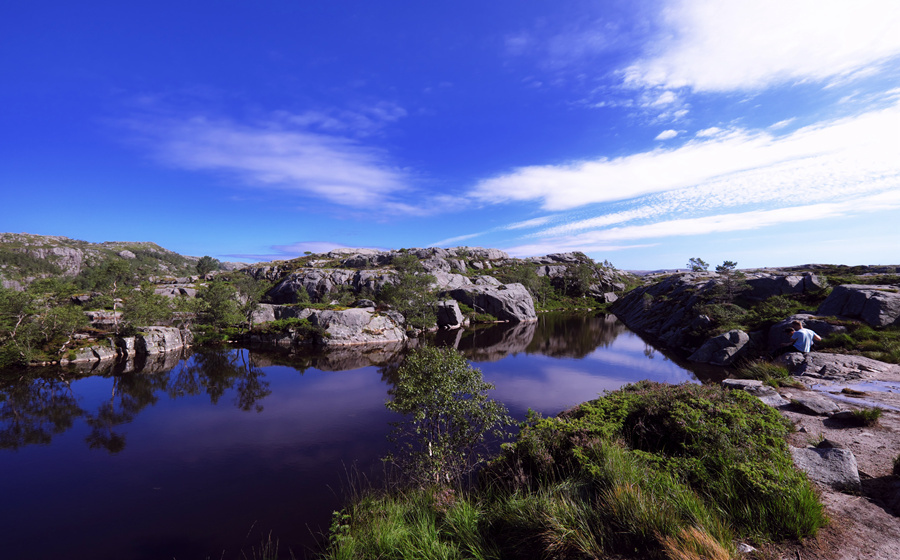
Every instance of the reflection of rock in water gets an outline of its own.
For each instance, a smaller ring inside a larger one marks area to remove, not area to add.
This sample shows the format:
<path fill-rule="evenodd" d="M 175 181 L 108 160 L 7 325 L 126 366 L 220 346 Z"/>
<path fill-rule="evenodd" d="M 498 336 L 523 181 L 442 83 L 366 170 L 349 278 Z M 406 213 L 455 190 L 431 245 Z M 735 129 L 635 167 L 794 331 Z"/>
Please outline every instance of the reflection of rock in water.
<path fill-rule="evenodd" d="M 311 367 L 323 371 L 342 371 L 374 366 L 379 367 L 401 360 L 406 346 L 402 341 L 380 345 L 335 347 L 329 350 L 310 350 L 298 352 L 253 351 L 254 362 L 261 367 L 266 367 L 270 365 L 286 365 L 302 371 Z"/>
<path fill-rule="evenodd" d="M 497 361 L 508 355 L 520 352 L 535 353 L 556 357 L 583 358 L 601 346 L 608 346 L 627 329 L 614 315 L 577 315 L 558 313 L 546 313 L 539 316 L 537 323 L 499 324 L 486 328 L 467 331 L 444 331 L 434 336 L 437 345 L 454 347 L 462 351 L 471 359 L 479 361 Z"/>
<path fill-rule="evenodd" d="M 538 323 L 534 322 L 512 324 L 502 324 L 494 325 L 488 328 L 466 331 L 458 341 L 455 347 L 462 352 L 470 359 L 477 361 L 497 361 L 508 355 L 525 351 L 533 337 Z"/>
<path fill-rule="evenodd" d="M 582 358 L 590 354 L 600 346 L 607 347 L 622 333 L 627 332 L 627 328 L 613 315 L 576 315 L 547 313 L 540 317 L 537 330 L 527 350 L 530 353 L 538 353 L 554 357 L 563 357 Z"/>
<path fill-rule="evenodd" d="M 187 349 L 179 349 L 168 353 L 148 354 L 139 354 L 120 358 L 116 360 L 85 362 L 73 362 L 62 366 L 67 373 L 80 375 L 117 375 L 135 373 L 155 373 L 170 370 L 176 366 L 182 360 L 190 356 L 191 352 Z"/>

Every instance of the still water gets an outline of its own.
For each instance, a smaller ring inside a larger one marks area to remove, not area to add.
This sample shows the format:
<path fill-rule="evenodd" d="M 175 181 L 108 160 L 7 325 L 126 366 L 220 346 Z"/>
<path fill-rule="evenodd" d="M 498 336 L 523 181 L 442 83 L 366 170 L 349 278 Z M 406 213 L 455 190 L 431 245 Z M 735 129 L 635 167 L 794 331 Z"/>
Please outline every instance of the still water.
<path fill-rule="evenodd" d="M 384 408 L 392 370 L 401 355 L 396 349 L 355 350 L 319 355 L 276 355 L 245 349 L 195 352 L 186 358 L 167 356 L 168 363 L 120 364 L 115 369 L 64 376 L 53 370 L 0 376 L 0 557 L 14 559 L 197 559 L 244 558 L 269 535 L 302 559 L 327 529 L 332 511 L 341 507 L 349 473 L 377 484 L 383 467 L 379 459 L 388 452 L 388 422 L 399 419 Z M 610 316 L 570 316 L 546 314 L 535 324 L 442 334 L 433 343 L 458 347 L 496 388 L 491 397 L 504 403 L 516 419 L 523 419 L 529 407 L 548 416 L 627 383 L 643 379 L 672 383 L 695 382 L 694 374 L 652 348 Z"/>

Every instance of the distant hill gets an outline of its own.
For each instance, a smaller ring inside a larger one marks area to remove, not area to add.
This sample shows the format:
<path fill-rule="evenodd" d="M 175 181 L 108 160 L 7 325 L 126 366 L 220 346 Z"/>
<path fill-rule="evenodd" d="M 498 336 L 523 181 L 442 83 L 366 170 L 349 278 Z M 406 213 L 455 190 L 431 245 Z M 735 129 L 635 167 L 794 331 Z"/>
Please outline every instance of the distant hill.
<path fill-rule="evenodd" d="M 123 242 L 119 241 L 95 243 L 58 236 L 46 236 L 23 233 L 0 233 L 0 282 L 5 288 L 21 289 L 37 279 L 51 277 L 64 277 L 75 278 L 92 268 L 113 260 L 126 261 L 139 277 L 171 277 L 186 276 L 197 273 L 196 267 L 199 257 L 181 255 L 151 242 Z M 221 269 L 231 269 L 236 267 L 225 262 Z"/>

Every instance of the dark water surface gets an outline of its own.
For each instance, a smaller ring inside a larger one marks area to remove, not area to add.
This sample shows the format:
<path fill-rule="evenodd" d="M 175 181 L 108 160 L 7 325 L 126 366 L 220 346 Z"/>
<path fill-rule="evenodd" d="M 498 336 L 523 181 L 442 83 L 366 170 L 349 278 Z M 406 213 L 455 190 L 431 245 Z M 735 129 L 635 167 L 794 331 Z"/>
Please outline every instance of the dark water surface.
<path fill-rule="evenodd" d="M 379 458 L 388 452 L 388 421 L 399 419 L 384 408 L 392 367 L 401 354 L 383 349 L 366 353 L 355 350 L 316 356 L 288 356 L 236 349 L 196 352 L 186 359 L 168 356 L 169 363 L 123 364 L 113 370 L 62 377 L 57 370 L 0 375 L 0 557 L 14 559 L 197 559 L 244 558 L 270 534 L 301 559 L 329 524 L 331 511 L 341 508 L 348 471 L 377 482 L 383 469 Z M 460 348 L 496 387 L 492 397 L 505 403 L 514 417 L 521 420 L 529 407 L 549 416 L 626 383 L 644 379 L 673 383 L 696 381 L 694 375 L 649 346 L 611 317 L 543 315 L 537 324 L 441 334 L 435 342 Z"/>

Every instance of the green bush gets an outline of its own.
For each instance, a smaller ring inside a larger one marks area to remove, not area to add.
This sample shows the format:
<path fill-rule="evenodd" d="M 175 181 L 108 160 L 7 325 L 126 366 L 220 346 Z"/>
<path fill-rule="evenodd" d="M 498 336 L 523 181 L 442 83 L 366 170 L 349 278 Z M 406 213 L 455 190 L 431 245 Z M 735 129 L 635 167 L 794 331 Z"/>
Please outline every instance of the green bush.
<path fill-rule="evenodd" d="M 732 303 L 725 303 L 721 304 L 710 304 L 702 306 L 698 311 L 702 314 L 707 315 L 715 326 L 715 332 L 720 333 L 745 326 L 745 321 L 748 311 L 737 305 Z"/>
<path fill-rule="evenodd" d="M 603 469 L 595 458 L 597 445 L 608 446 L 620 440 L 630 454 L 686 483 L 711 507 L 717 510 L 738 533 L 765 539 L 797 538 L 812 534 L 824 523 L 824 513 L 809 482 L 794 469 L 784 439 L 791 425 L 775 411 L 747 393 L 697 385 L 666 386 L 645 381 L 632 385 L 580 406 L 562 419 L 546 419 L 524 429 L 517 442 L 494 468 L 507 475 L 518 467 L 529 480 L 557 480 L 568 475 L 591 476 Z"/>
<path fill-rule="evenodd" d="M 778 322 L 800 311 L 803 307 L 801 303 L 793 299 L 781 295 L 770 297 L 763 301 L 758 303 L 752 307 L 747 318 L 748 322 L 752 329 L 758 329 Z"/>

